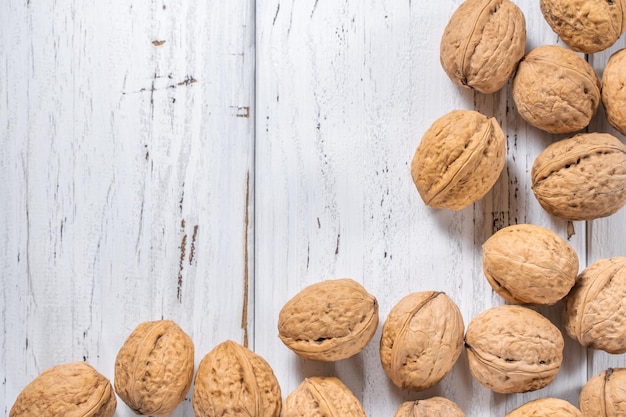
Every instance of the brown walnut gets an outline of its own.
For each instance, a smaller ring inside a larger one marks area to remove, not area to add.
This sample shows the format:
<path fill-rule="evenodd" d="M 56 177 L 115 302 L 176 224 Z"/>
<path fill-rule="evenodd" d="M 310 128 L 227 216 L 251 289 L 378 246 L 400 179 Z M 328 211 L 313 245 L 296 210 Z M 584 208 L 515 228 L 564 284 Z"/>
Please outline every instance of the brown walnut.
<path fill-rule="evenodd" d="M 281 391 L 277 380 L 270 366 L 262 357 L 243 346 L 230 340 L 221 343 L 205 356 L 200 363 L 195 379 L 192 400 L 195 415 L 199 417 L 219 417 L 223 416 L 240 417 L 254 416 L 259 417 L 279 417 L 281 410 Z"/>
<path fill-rule="evenodd" d="M 496 92 L 503 87 L 511 76 L 525 52 L 526 33 L 525 18 L 519 7 L 509 0 L 465 0 L 457 9 L 451 17 L 444 31 L 440 46 L 440 59 L 443 69 L 455 84 L 469 87 L 485 94 Z"/>
<path fill-rule="evenodd" d="M 602 100 L 608 122 L 625 137 L 626 135 L 626 47 L 611 55 L 604 69 L 602 80 Z"/>
<path fill-rule="evenodd" d="M 552 305 L 566 296 L 575 283 L 579 267 L 578 258 L 575 251 L 565 240 L 549 229 L 531 224 L 520 224 L 503 228 L 490 237 L 482 246 L 482 261 L 484 274 L 492 288 L 507 301 L 514 304 Z"/>
<path fill-rule="evenodd" d="M 323 361 L 336 361 L 350 357 L 362 351 L 372 338 L 378 326 L 378 304 L 376 298 L 367 292 L 364 287 L 352 279 L 346 278 L 322 281 L 304 288 L 284 305 L 279 314 L 278 325 L 279 337 L 286 346 L 297 354 L 305 358 Z"/>
<path fill-rule="evenodd" d="M 442 397 L 433 397 L 424 400 L 408 401 L 400 405 L 394 416 L 395 417 L 466 417 L 465 413 L 454 402 Z"/>
<path fill-rule="evenodd" d="M 421 197 L 425 204 L 432 207 L 459 210 L 468 206 L 484 197 L 493 187 L 504 167 L 506 154 L 506 137 L 495 118 L 488 118 L 477 111 L 465 110 L 455 110 L 437 119 L 424 134 L 415 152 L 411 166 L 412 178 Z"/>
<path fill-rule="evenodd" d="M 554 45 L 543 45 L 532 50 L 521 61 L 512 82 L 512 94 L 517 109 L 522 118 L 533 126 L 550 133 L 571 133 L 587 127 L 600 104 L 600 82 L 591 65 L 573 51 Z"/>
<path fill-rule="evenodd" d="M 465 337 L 465 345 L 468 357 L 470 372 L 481 384 L 495 392 L 507 394 L 533 391 L 545 387 L 553 381 L 559 371 L 563 357 L 564 340 L 558 328 L 542 315 L 526 307 L 514 305 L 503 305 L 488 309 L 477 316 L 469 323 Z"/>
<path fill-rule="evenodd" d="M 616 354 L 626 353 L 626 257 L 615 257 L 596 261 L 581 272 L 573 289 L 567 297 L 563 315 L 565 327 L 568 334 L 583 346 Z"/>
<path fill-rule="evenodd" d="M 626 368 L 609 368 L 596 375 L 589 379 L 580 392 L 579 401 L 579 407 L 584 417 L 622 417 L 626 415 Z"/>
<path fill-rule="evenodd" d="M 604 50 L 613 45 L 626 29 L 626 0 L 541 0 L 540 7 L 544 17 L 552 29 L 569 47 L 578 52 L 590 54 Z"/>
<path fill-rule="evenodd" d="M 311 377 L 305 379 L 293 392 L 288 395 L 285 401 L 282 417 L 365 417 L 366 415 L 362 405 L 359 401 L 345 384 L 335 377 Z"/>
<path fill-rule="evenodd" d="M 171 414 L 184 399 L 192 383 L 194 368 L 194 346 L 192 340 L 175 322 L 168 320 L 158 320 L 139 324 L 128 337 L 117 354 L 115 365 L 115 390 L 122 400 L 138 415 L 166 416 Z"/>
<path fill-rule="evenodd" d="M 397 387 L 417 391 L 425 390 L 435 385 L 450 371 L 460 355 L 462 349 L 464 326 L 462 315 L 454 302 L 443 292 L 430 291 L 413 293 L 404 297 L 391 309 L 383 326 L 380 344 L 380 359 L 386 374 Z"/>
<path fill-rule="evenodd" d="M 561 140 L 550 145 L 536 157 L 531 171 L 533 193 L 542 207 L 549 213 L 566 220 L 590 220 L 608 216 L 616 212 L 626 204 L 626 146 L 613 136 L 606 133 L 583 133 L 568 139 Z"/>
<path fill-rule="evenodd" d="M 567 401 L 557 398 L 542 398 L 528 402 L 507 414 L 506 417 L 583 417 L 580 411 Z"/>
<path fill-rule="evenodd" d="M 108 379 L 103 376 L 90 365 L 85 362 L 73 362 L 55 366 L 44 371 L 26 386 L 18 396 L 9 413 L 9 417 L 29 417 L 52 416 L 81 417 L 112 417 L 115 412 L 117 403 L 113 389 Z"/>

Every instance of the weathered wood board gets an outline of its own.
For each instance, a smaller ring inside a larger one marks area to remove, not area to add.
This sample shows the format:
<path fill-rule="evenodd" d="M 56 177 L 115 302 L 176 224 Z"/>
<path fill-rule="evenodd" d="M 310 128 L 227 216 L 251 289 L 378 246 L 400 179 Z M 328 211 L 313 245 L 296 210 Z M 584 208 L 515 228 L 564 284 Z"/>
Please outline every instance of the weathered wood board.
<path fill-rule="evenodd" d="M 510 224 L 531 223 L 548 227 L 566 238 L 569 224 L 543 212 L 530 189 L 530 169 L 539 151 L 565 135 L 550 135 L 528 125 L 517 113 L 508 85 L 496 94 L 482 95 L 453 85 L 439 64 L 439 41 L 449 17 L 462 1 L 262 1 L 202 2 L 198 1 L 102 2 L 6 0 L 0 16 L 0 176 L 0 248 L 2 272 L 0 307 L 0 412 L 6 416 L 21 389 L 40 372 L 63 361 L 87 360 L 112 381 L 116 351 L 138 322 L 165 318 L 177 321 L 195 341 L 197 362 L 218 343 L 228 338 L 246 344 L 271 363 L 285 396 L 310 375 L 338 375 L 363 403 L 368 416 L 392 415 L 402 401 L 441 395 L 456 401 L 469 417 L 501 416 L 530 399 L 554 395 L 576 404 L 579 390 L 589 377 L 608 367 L 626 366 L 624 356 L 585 350 L 566 336 L 565 361 L 554 383 L 539 391 L 513 395 L 494 394 L 474 380 L 469 372 L 465 353 L 442 383 L 420 394 L 397 389 L 386 377 L 377 354 L 381 328 L 388 311 L 404 296 L 415 291 L 444 290 L 459 306 L 466 324 L 479 312 L 503 302 L 485 281 L 481 265 L 481 244 L 497 230 Z M 454 109 L 475 109 L 498 120 L 507 135 L 506 167 L 492 191 L 483 200 L 457 212 L 426 208 L 410 179 L 410 161 L 424 131 L 439 117 Z M 348 276 L 362 283 L 379 300 L 381 324 L 371 343 L 357 356 L 333 364 L 300 359 L 279 341 L 276 327 L 281 306 L 305 286 L 321 280 Z M 569 241 L 579 255 L 581 269 L 600 258 L 626 255 L 626 209 L 606 219 L 575 223 Z M 562 44 L 544 20 L 537 1 L 518 1 L 527 23 L 527 50 L 543 44 Z M 610 50 L 587 57 L 600 77 L 610 54 L 626 46 L 624 36 Z M 608 126 L 601 108 L 588 130 L 617 132 Z M 560 305 L 538 309 L 560 327 Z M 174 416 L 192 416 L 191 391 Z M 133 412 L 120 401 L 116 415 L 133 416 Z"/>

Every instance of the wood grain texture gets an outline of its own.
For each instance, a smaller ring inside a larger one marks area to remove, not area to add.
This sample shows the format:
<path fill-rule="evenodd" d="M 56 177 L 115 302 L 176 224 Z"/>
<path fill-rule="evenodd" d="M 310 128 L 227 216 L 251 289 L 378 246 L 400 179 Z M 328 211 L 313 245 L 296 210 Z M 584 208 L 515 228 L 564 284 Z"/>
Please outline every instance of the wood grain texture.
<path fill-rule="evenodd" d="M 571 341 L 567 342 L 564 365 L 554 384 L 534 393 L 510 396 L 494 394 L 474 381 L 468 371 L 465 355 L 440 385 L 422 393 L 403 392 L 392 385 L 381 369 L 377 349 L 380 331 L 362 354 L 335 364 L 317 364 L 299 359 L 277 341 L 274 328 L 280 306 L 304 286 L 323 279 L 346 276 L 357 279 L 380 300 L 381 322 L 394 304 L 410 291 L 443 290 L 458 303 L 466 322 L 486 308 L 503 303 L 482 277 L 480 245 L 496 230 L 510 224 L 526 222 L 547 226 L 566 237 L 567 223 L 547 215 L 537 203 L 530 188 L 530 171 L 536 155 L 556 138 L 529 126 L 517 115 L 508 87 L 495 95 L 477 95 L 453 85 L 440 67 L 438 45 L 447 20 L 460 2 L 337 2 L 333 3 L 266 1 L 257 11 L 257 96 L 258 108 L 257 131 L 257 189 L 256 212 L 257 350 L 274 365 L 285 392 L 291 392 L 304 377 L 316 374 L 337 374 L 355 392 L 371 415 L 391 415 L 403 400 L 443 395 L 457 402 L 470 416 L 501 415 L 528 400 L 552 394 L 574 402 L 587 375 L 585 350 Z M 429 209 L 420 201 L 409 174 L 410 162 L 422 134 L 436 118 L 456 108 L 476 109 L 499 120 L 508 135 L 507 168 L 490 194 L 472 207 L 456 212 Z M 536 4 L 523 4 L 529 31 L 528 48 L 559 41 L 544 21 Z M 575 223 L 575 233 L 569 241 L 585 261 L 585 223 Z M 539 309 L 560 326 L 560 305 Z"/>
<path fill-rule="evenodd" d="M 0 413 L 6 415 L 21 389 L 41 371 L 58 363 L 86 359 L 111 380 L 116 353 L 126 337 L 140 321 L 168 318 L 177 321 L 196 343 L 196 366 L 207 351 L 226 339 L 245 342 L 273 366 L 285 397 L 307 376 L 336 375 L 361 399 L 369 416 L 392 415 L 402 401 L 441 395 L 456 401 L 469 417 L 500 416 L 531 399 L 553 395 L 577 404 L 578 393 L 587 378 L 609 366 L 626 366 L 623 356 L 585 350 L 566 336 L 565 361 L 554 383 L 537 392 L 504 396 L 483 387 L 470 376 L 465 353 L 442 383 L 420 394 L 397 389 L 384 374 L 377 352 L 382 323 L 393 306 L 410 291 L 444 290 L 459 306 L 466 324 L 479 313 L 504 301 L 491 290 L 481 270 L 481 244 L 496 231 L 510 224 L 531 223 L 546 226 L 566 238 L 569 224 L 543 212 L 529 187 L 533 159 L 549 144 L 566 136 L 546 134 L 526 124 L 517 114 L 508 85 L 498 93 L 483 96 L 453 85 L 439 65 L 439 43 L 444 27 L 461 0 L 430 2 L 377 0 L 332 2 L 280 0 L 219 2 L 181 1 L 130 2 L 58 0 L 47 3 L 7 0 L 0 16 L 0 171 L 0 256 L 3 276 L 0 300 Z M 461 107 L 496 117 L 507 134 L 506 168 L 491 192 L 482 200 L 458 212 L 430 209 L 423 204 L 410 178 L 410 163 L 421 136 L 436 118 Z M 279 341 L 276 324 L 281 306 L 305 286 L 329 278 L 352 277 L 379 299 L 381 324 L 371 343 L 358 355 L 334 364 L 300 359 Z M 606 219 L 575 223 L 569 241 L 579 255 L 581 268 L 601 257 L 626 256 L 626 210 Z M 562 44 L 540 14 L 538 1 L 518 2 L 527 22 L 527 51 L 542 44 Z M 626 45 L 624 36 L 610 50 L 587 57 L 600 76 L 609 54 Z M 617 133 L 607 125 L 601 109 L 588 129 Z M 561 328 L 560 305 L 538 309 Z M 193 415 L 189 399 L 173 415 Z M 132 412 L 120 401 L 116 416 L 132 416 Z"/>
<path fill-rule="evenodd" d="M 86 359 L 111 380 L 117 349 L 139 322 L 164 318 L 176 320 L 195 342 L 197 360 L 225 338 L 243 342 L 244 280 L 249 268 L 246 245 L 253 226 L 246 223 L 253 168 L 254 38 L 254 7 L 252 2 L 131 2 L 122 7 L 115 2 L 63 1 L 45 3 L 8 1 L 8 11 L 2 14 L 2 143 L 8 152 L 2 163 L 3 256 L 2 381 L 0 400 L 5 415 L 19 392 L 39 372 L 58 363 Z M 192 406 L 187 400 L 175 415 L 190 415 Z M 135 415 L 120 401 L 117 415 Z"/>

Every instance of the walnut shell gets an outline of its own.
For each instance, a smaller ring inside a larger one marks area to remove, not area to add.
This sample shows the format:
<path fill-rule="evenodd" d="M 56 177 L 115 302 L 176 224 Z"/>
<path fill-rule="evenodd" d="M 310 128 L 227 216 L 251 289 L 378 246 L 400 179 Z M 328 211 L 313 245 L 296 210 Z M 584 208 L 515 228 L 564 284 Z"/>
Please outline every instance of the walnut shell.
<path fill-rule="evenodd" d="M 489 283 L 495 291 L 507 301 L 514 304 L 552 305 L 566 296 L 575 283 L 579 266 L 577 254 L 565 240 L 549 229 L 529 224 L 507 226 L 495 233 L 483 244 L 482 261 L 484 273 Z"/>
<path fill-rule="evenodd" d="M 29 417 L 52 416 L 81 417 L 112 417 L 115 412 L 117 403 L 113 389 L 108 379 L 103 376 L 90 365 L 85 362 L 73 362 L 55 366 L 42 372 L 21 391 L 10 411 L 9 417 Z"/>
<path fill-rule="evenodd" d="M 469 323 L 465 337 L 465 344 L 471 373 L 481 384 L 495 392 L 508 394 L 533 391 L 545 387 L 553 381 L 559 371 L 563 357 L 564 340 L 558 328 L 542 315 L 526 307 L 511 305 L 503 305 L 488 309 L 477 316 Z"/>
<path fill-rule="evenodd" d="M 279 417 L 281 410 L 281 391 L 277 380 L 270 366 L 262 357 L 243 346 L 235 342 L 228 340 L 218 345 L 202 359 L 197 370 L 192 399 L 193 408 L 196 416 L 203 417 L 239 416 L 244 417 L 252 416 L 261 417 Z"/>
<path fill-rule="evenodd" d="M 563 315 L 566 332 L 583 346 L 616 354 L 626 353 L 626 256 L 598 260 L 581 272 L 573 289 L 566 299 Z"/>
<path fill-rule="evenodd" d="M 502 88 L 511 76 L 525 52 L 526 32 L 525 18 L 521 10 L 510 0 L 465 0 L 457 9 L 451 17 L 444 31 L 440 46 L 440 62 L 445 72 L 455 84 L 469 87 L 485 94 L 496 92 Z"/>
<path fill-rule="evenodd" d="M 531 125 L 550 133 L 571 133 L 584 128 L 589 124 L 600 103 L 600 82 L 592 67 L 581 57 L 572 51 L 555 45 L 543 45 L 532 50 L 520 62 L 512 83 L 512 95 L 518 111 L 522 118 Z"/>
<path fill-rule="evenodd" d="M 279 314 L 278 327 L 279 337 L 286 346 L 297 354 L 305 358 L 323 361 L 336 361 L 350 357 L 362 351 L 372 338 L 378 326 L 378 304 L 376 298 L 367 292 L 363 286 L 349 278 L 322 281 L 304 288 L 284 305 Z"/>
<path fill-rule="evenodd" d="M 397 387 L 417 391 L 425 390 L 435 385 L 452 369 L 462 350 L 464 326 L 462 315 L 454 302 L 444 292 L 429 291 L 425 292 L 415 292 L 404 297 L 391 309 L 383 326 L 379 352 L 382 365 L 387 375 Z"/>
<path fill-rule="evenodd" d="M 136 414 L 143 415 L 166 416 L 171 414 L 184 399 L 192 383 L 194 367 L 194 346 L 192 340 L 175 322 L 168 320 L 160 320 L 140 323 L 127 338 L 117 355 L 115 365 L 115 379 L 114 383 L 116 392 L 120 397 Z"/>
<path fill-rule="evenodd" d="M 414 155 L 411 166 L 412 178 L 421 197 L 425 204 L 432 207 L 459 210 L 483 198 L 496 182 L 505 164 L 506 146 L 506 137 L 495 118 L 488 118 L 477 111 L 465 110 L 455 110 L 441 117 L 433 123 L 425 133 Z"/>
<path fill-rule="evenodd" d="M 423 400 L 407 401 L 400 405 L 393 417 L 466 417 L 465 413 L 454 402 L 442 397 L 434 397 Z"/>
<path fill-rule="evenodd" d="M 608 122 L 617 130 L 622 134 L 626 136 L 626 97 L 626 47 L 611 55 L 604 69 L 602 80 L 602 100 Z"/>
<path fill-rule="evenodd" d="M 287 396 L 283 409 L 283 417 L 365 417 L 366 415 L 361 403 L 354 395 L 347 386 L 336 377 L 311 377 L 305 379 L 294 391 Z"/>
<path fill-rule="evenodd" d="M 622 417 L 626 415 L 626 368 L 609 368 L 596 375 L 589 379 L 580 392 L 579 401 L 579 407 L 584 417 Z"/>
<path fill-rule="evenodd" d="M 557 398 L 542 398 L 528 402 L 507 414 L 506 417 L 582 417 L 581 412 L 575 407 L 567 401 Z"/>
<path fill-rule="evenodd" d="M 626 204 L 626 146 L 613 136 L 606 133 L 585 133 L 553 143 L 537 156 L 534 162 L 531 174 L 533 192 L 541 206 L 552 215 L 568 220 L 590 220 L 608 216 L 616 212 Z"/>
<path fill-rule="evenodd" d="M 617 41 L 626 28 L 626 1 L 620 0 L 540 0 L 540 7 L 545 19 L 555 33 L 574 51 L 590 54 L 607 49 Z"/>

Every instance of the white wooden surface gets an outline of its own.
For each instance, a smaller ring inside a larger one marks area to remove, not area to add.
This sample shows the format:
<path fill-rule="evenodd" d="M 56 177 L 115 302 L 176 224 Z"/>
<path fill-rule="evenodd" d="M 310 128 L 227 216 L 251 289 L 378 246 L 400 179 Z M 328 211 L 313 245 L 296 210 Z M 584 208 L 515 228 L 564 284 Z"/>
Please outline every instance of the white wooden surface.
<path fill-rule="evenodd" d="M 196 364 L 215 345 L 227 338 L 246 343 L 270 362 L 286 397 L 307 375 L 339 375 L 362 401 L 369 416 L 393 415 L 401 401 L 443 395 L 457 402 L 469 416 L 502 416 L 527 400 L 554 395 L 576 404 L 579 390 L 588 377 L 610 366 L 626 366 L 625 356 L 586 351 L 567 338 L 564 364 L 553 385 L 532 393 L 506 396 L 492 393 L 471 378 L 464 353 L 450 375 L 434 388 L 420 394 L 399 390 L 388 381 L 377 358 L 380 329 L 362 354 L 337 363 L 323 364 L 298 358 L 277 338 L 276 322 L 281 305 L 306 285 L 328 278 L 351 277 L 361 282 L 379 300 L 381 320 L 401 297 L 413 291 L 444 290 L 458 303 L 467 324 L 480 311 L 502 302 L 482 276 L 480 246 L 494 231 L 511 223 L 543 224 L 566 237 L 567 223 L 544 213 L 531 193 L 529 174 L 534 158 L 546 145 L 559 138 L 530 127 L 517 115 L 508 87 L 488 97 L 453 86 L 439 65 L 438 47 L 443 28 L 461 0 L 401 1 L 238 0 L 223 2 L 168 0 L 136 2 L 58 0 L 50 2 L 4 0 L 0 13 L 0 178 L 0 256 L 2 272 L 0 307 L 0 410 L 5 416 L 22 388 L 42 370 L 63 362 L 86 359 L 111 380 L 116 352 L 138 322 L 163 318 L 175 319 L 190 335 L 196 344 Z M 422 134 L 435 119 L 455 108 L 476 109 L 499 120 L 508 137 L 507 166 L 495 187 L 483 200 L 459 212 L 428 209 L 421 201 L 410 179 L 410 162 Z M 624 209 L 609 218 L 575 225 L 571 241 L 583 266 L 599 258 L 626 255 L 626 213 Z M 527 19 L 528 47 L 561 43 L 542 18 L 537 1 L 517 1 Z M 600 76 L 610 53 L 626 46 L 624 37 L 612 49 L 588 58 Z M 560 326 L 560 305 L 538 309 Z M 589 130 L 610 131 L 601 110 Z M 189 399 L 173 415 L 194 415 Z M 132 412 L 120 401 L 116 416 L 132 416 Z"/>

